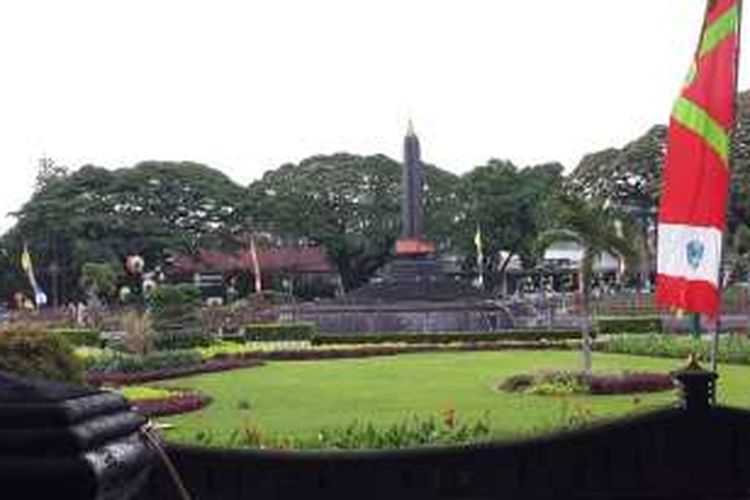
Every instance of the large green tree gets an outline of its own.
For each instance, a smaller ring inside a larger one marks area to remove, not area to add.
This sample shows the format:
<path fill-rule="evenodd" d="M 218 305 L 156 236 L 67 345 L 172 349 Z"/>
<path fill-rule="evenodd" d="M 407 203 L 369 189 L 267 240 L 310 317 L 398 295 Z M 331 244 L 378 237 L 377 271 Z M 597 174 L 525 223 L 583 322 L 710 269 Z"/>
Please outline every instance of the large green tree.
<path fill-rule="evenodd" d="M 72 173 L 57 172 L 42 179 L 31 199 L 17 213 L 17 225 L 3 237 L 4 246 L 16 256 L 26 241 L 37 266 L 39 280 L 52 298 L 59 297 L 60 301 L 81 297 L 79 277 L 83 264 L 87 262 L 111 263 L 121 269 L 123 258 L 130 253 L 142 254 L 150 266 L 161 264 L 168 251 L 188 253 L 201 246 L 219 246 L 232 244 L 228 235 L 239 232 L 242 220 L 238 207 L 245 191 L 219 171 L 194 163 L 146 162 L 133 167 L 111 170 L 87 165 Z"/>
<path fill-rule="evenodd" d="M 383 155 L 363 156 L 341 153 L 307 158 L 298 164 L 286 164 L 275 170 L 267 172 L 263 177 L 249 186 L 244 212 L 249 216 L 251 226 L 288 237 L 307 239 L 323 246 L 339 272 L 346 290 L 362 285 L 390 257 L 400 229 L 401 164 Z M 455 190 L 459 179 L 455 176 L 427 164 L 425 171 L 426 236 L 443 248 L 450 246 L 452 235 L 450 230 L 451 212 L 459 202 Z"/>
<path fill-rule="evenodd" d="M 555 163 L 546 164 L 520 169 L 508 161 L 492 159 L 485 165 L 476 167 L 461 178 L 461 193 L 464 209 L 458 212 L 453 222 L 453 229 L 458 249 L 471 256 L 475 256 L 474 235 L 478 225 L 481 229 L 486 269 L 497 270 L 502 277 L 512 257 L 519 256 L 525 265 L 533 265 L 535 239 L 544 226 L 544 202 L 562 186 L 562 165 Z M 500 262 L 501 250 L 507 252 Z M 488 287 L 494 286 L 490 279 Z"/>

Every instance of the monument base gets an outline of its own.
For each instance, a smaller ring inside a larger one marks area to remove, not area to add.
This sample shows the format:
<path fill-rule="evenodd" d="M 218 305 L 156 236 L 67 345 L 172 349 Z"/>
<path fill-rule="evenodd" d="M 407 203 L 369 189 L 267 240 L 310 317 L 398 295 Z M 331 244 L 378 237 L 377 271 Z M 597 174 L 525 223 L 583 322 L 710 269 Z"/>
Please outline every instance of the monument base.
<path fill-rule="evenodd" d="M 486 294 L 470 285 L 463 276 L 446 272 L 440 262 L 434 254 L 423 254 L 414 252 L 399 255 L 379 270 L 369 283 L 349 293 L 344 300 L 348 302 L 368 303 L 377 302 L 431 301 L 475 300 L 487 298 Z"/>
<path fill-rule="evenodd" d="M 397 256 L 402 257 L 418 257 L 430 255 L 435 253 L 435 247 L 433 243 L 419 238 L 401 238 L 396 241 L 396 246 L 395 248 Z"/>

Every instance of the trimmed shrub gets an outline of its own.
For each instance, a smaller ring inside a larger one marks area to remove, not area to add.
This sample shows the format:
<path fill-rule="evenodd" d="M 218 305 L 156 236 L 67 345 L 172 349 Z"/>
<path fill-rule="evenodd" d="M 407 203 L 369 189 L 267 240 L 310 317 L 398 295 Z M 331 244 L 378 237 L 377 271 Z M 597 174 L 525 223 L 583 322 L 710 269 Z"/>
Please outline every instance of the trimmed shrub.
<path fill-rule="evenodd" d="M 320 429 L 313 438 L 300 439 L 266 433 L 254 422 L 246 420 L 240 428 L 234 430 L 224 445 L 233 448 L 309 449 L 340 450 L 388 450 L 430 446 L 460 445 L 486 441 L 494 436 L 487 414 L 469 419 L 461 418 L 453 408 L 445 408 L 437 415 L 414 415 L 389 425 L 383 426 L 364 421 L 354 421 L 347 425 Z M 210 430 L 200 430 L 194 437 L 195 441 L 204 446 L 217 445 Z"/>
<path fill-rule="evenodd" d="M 590 394 L 595 395 L 624 394 L 665 391 L 673 388 L 674 384 L 671 375 L 664 373 L 630 372 L 607 374 L 596 374 L 568 371 L 544 371 L 530 374 L 519 374 L 512 376 L 505 380 L 499 385 L 499 389 L 510 392 L 519 392 L 538 395 L 551 395 Z"/>
<path fill-rule="evenodd" d="M 585 378 L 590 394 L 625 394 L 647 392 L 655 392 L 662 391 L 674 388 L 674 383 L 670 374 L 660 373 L 641 373 L 637 372 L 612 375 L 590 375 Z"/>
<path fill-rule="evenodd" d="M 639 317 L 600 317 L 596 319 L 596 327 L 599 334 L 652 333 L 663 333 L 663 328 L 662 319 L 658 316 L 643 316 Z"/>
<path fill-rule="evenodd" d="M 0 330 L 0 370 L 12 372 L 25 376 L 78 384 L 83 383 L 83 369 L 82 362 L 76 357 L 72 346 L 63 336 L 51 334 L 40 327 L 24 324 L 16 324 Z"/>
<path fill-rule="evenodd" d="M 155 334 L 153 339 L 154 347 L 158 350 L 175 350 L 190 349 L 210 346 L 214 341 L 210 335 L 200 330 L 183 330 L 179 331 L 162 331 Z"/>
<path fill-rule="evenodd" d="M 193 285 L 182 284 L 178 285 L 163 285 L 155 289 L 148 297 L 148 303 L 152 319 L 153 328 L 156 333 L 154 337 L 154 344 L 157 349 L 176 349 L 207 345 L 211 342 L 210 335 L 203 331 L 201 310 L 202 300 L 200 289 Z"/>
<path fill-rule="evenodd" d="M 684 335 L 663 335 L 621 335 L 615 336 L 596 346 L 596 349 L 604 352 L 685 359 L 692 353 L 697 354 L 700 360 L 710 360 L 710 341 L 706 339 L 697 339 Z M 722 334 L 718 345 L 717 360 L 721 362 L 746 365 L 750 364 L 750 341 L 737 336 Z"/>
<path fill-rule="evenodd" d="M 108 384 L 113 385 L 120 385 L 168 379 L 203 373 L 209 373 L 263 365 L 263 361 L 256 359 L 246 359 L 234 357 L 232 358 L 214 359 L 197 364 L 191 364 L 153 369 L 145 369 L 141 371 L 132 371 L 128 372 L 116 371 L 88 372 L 85 379 L 92 385 Z"/>
<path fill-rule="evenodd" d="M 118 353 L 103 356 L 93 359 L 87 367 L 87 371 L 91 373 L 104 372 L 132 373 L 150 371 L 177 367 L 192 366 L 202 364 L 202 357 L 200 352 L 192 350 L 174 350 L 172 351 L 156 352 L 145 355 L 133 355 Z"/>
<path fill-rule="evenodd" d="M 293 323 L 253 323 L 245 325 L 245 340 L 250 341 L 270 341 L 313 340 L 317 330 L 316 325 L 311 322 L 297 322 Z"/>
<path fill-rule="evenodd" d="M 545 339 L 552 341 L 570 339 L 578 339 L 582 336 L 579 330 L 520 329 L 494 332 L 463 332 L 417 333 L 379 333 L 357 334 L 317 334 L 311 340 L 312 345 L 339 344 L 403 343 L 424 344 L 467 343 L 507 341 L 513 340 L 524 341 L 533 341 Z"/>
<path fill-rule="evenodd" d="M 91 347 L 97 347 L 101 345 L 101 335 L 99 331 L 95 329 L 85 328 L 67 328 L 63 329 L 51 329 L 50 333 L 64 337 L 71 344 L 76 347 L 86 346 Z"/>
<path fill-rule="evenodd" d="M 142 386 L 127 386 L 117 390 L 126 397 L 136 411 L 148 417 L 164 416 L 189 412 L 203 408 L 208 402 L 208 398 L 199 393 L 191 391 L 159 389 Z"/>
<path fill-rule="evenodd" d="M 153 417 L 180 414 L 199 410 L 206 406 L 208 399 L 199 394 L 187 393 L 179 393 L 172 396 L 160 399 L 130 400 L 135 411 L 147 417 Z"/>

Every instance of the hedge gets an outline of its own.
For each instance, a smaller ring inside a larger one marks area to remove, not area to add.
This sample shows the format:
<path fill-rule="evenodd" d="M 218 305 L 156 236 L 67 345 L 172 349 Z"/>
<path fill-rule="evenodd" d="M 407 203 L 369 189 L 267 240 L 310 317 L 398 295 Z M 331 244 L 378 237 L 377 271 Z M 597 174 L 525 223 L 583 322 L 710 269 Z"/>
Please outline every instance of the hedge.
<path fill-rule="evenodd" d="M 294 323 L 251 323 L 246 325 L 244 339 L 247 341 L 275 341 L 298 340 L 309 340 L 313 339 L 317 332 L 317 328 L 315 324 L 311 322 L 296 322 Z"/>
<path fill-rule="evenodd" d="M 601 317 L 597 318 L 595 323 L 596 329 L 600 334 L 646 333 L 663 333 L 663 324 L 660 316 L 637 316 L 635 317 Z"/>
<path fill-rule="evenodd" d="M 312 345 L 343 344 L 401 343 L 424 344 L 431 344 L 489 342 L 513 340 L 528 341 L 545 339 L 554 340 L 577 339 L 581 337 L 581 332 L 577 330 L 522 329 L 493 332 L 468 332 L 464 333 L 456 332 L 432 333 L 379 333 L 357 334 L 317 334 L 311 340 Z"/>
<path fill-rule="evenodd" d="M 14 324 L 0 330 L 0 370 L 12 372 L 24 376 L 78 384 L 83 382 L 83 364 L 74 353 L 72 345 L 62 336 L 50 335 L 47 331 L 40 327 L 28 324 Z"/>
<path fill-rule="evenodd" d="M 53 329 L 49 330 L 52 334 L 61 336 L 74 346 L 77 347 L 83 346 L 98 347 L 101 345 L 101 335 L 98 330 L 87 328 L 67 328 L 65 329 Z"/>
<path fill-rule="evenodd" d="M 213 338 L 206 332 L 198 328 L 190 328 L 192 329 L 160 331 L 156 332 L 153 336 L 154 347 L 160 351 L 190 349 L 198 347 L 206 347 L 210 345 L 214 342 Z"/>

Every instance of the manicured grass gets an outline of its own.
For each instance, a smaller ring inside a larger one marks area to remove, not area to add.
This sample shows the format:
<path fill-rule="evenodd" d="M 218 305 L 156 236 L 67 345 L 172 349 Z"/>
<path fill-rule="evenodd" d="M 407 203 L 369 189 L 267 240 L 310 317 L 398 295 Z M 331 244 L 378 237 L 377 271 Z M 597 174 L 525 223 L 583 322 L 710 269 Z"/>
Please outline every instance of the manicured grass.
<path fill-rule="evenodd" d="M 475 418 L 486 414 L 496 437 L 509 438 L 544 432 L 563 426 L 575 415 L 590 414 L 592 419 L 609 418 L 676 402 L 675 391 L 634 396 L 542 396 L 506 393 L 496 390 L 497 383 L 513 374 L 543 369 L 576 369 L 580 367 L 580 353 L 564 351 L 486 352 L 410 354 L 388 357 L 323 361 L 269 362 L 266 366 L 159 382 L 157 385 L 196 389 L 214 398 L 212 404 L 200 412 L 162 419 L 177 426 L 166 436 L 173 441 L 192 442 L 199 431 L 208 431 L 213 437 L 213 444 L 226 444 L 231 433 L 249 422 L 258 427 L 267 435 L 296 437 L 311 440 L 321 428 L 346 425 L 356 420 L 388 425 L 414 414 L 422 416 L 437 415 L 442 409 L 455 408 L 459 417 Z M 668 371 L 681 365 L 680 360 L 596 353 L 593 364 L 596 371 Z M 721 365 L 720 402 L 750 408 L 750 367 Z"/>

